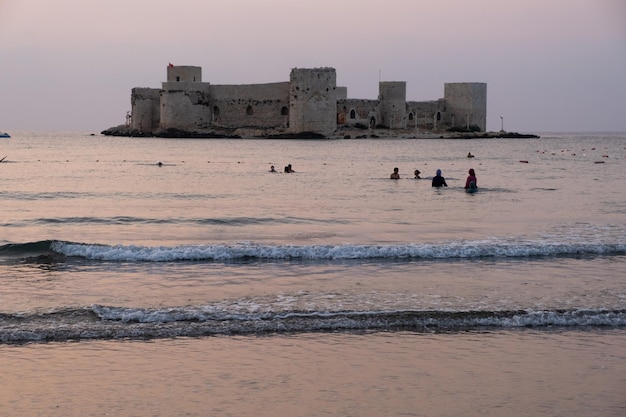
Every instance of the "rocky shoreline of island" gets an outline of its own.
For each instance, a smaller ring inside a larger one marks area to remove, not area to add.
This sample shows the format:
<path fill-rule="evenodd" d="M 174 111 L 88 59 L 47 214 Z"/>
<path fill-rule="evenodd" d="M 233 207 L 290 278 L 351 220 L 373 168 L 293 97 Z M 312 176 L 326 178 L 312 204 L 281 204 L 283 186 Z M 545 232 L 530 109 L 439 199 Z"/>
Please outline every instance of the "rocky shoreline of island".
<path fill-rule="evenodd" d="M 314 132 L 307 132 L 291 133 L 280 130 L 239 129 L 202 130 L 192 131 L 177 129 L 163 129 L 150 132 L 143 132 L 126 125 L 121 125 L 101 131 L 101 135 L 110 136 L 137 137 L 177 138 L 210 139 L 240 139 L 244 138 L 263 139 L 367 139 L 386 138 L 419 139 L 494 139 L 502 138 L 507 139 L 522 139 L 539 138 L 540 136 L 533 134 L 503 131 L 491 132 L 466 132 L 432 131 L 399 130 L 379 129 L 356 130 L 352 129 L 340 129 L 332 135 L 327 136 Z"/>

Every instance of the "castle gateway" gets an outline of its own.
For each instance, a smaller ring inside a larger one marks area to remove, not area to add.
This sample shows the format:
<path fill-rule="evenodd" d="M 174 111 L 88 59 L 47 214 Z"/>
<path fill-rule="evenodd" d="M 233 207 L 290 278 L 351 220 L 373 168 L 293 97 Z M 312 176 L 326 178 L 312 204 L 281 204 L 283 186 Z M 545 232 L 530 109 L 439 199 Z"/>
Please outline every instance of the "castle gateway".
<path fill-rule="evenodd" d="M 175 66 L 170 64 L 167 68 L 167 81 L 162 83 L 161 89 L 147 88 L 133 88 L 131 96 L 132 111 L 127 117 L 126 129 L 137 134 L 158 136 L 160 132 L 171 131 L 194 133 L 215 133 L 219 132 L 242 133 L 247 136 L 293 135 L 309 133 L 327 137 L 347 129 L 374 129 L 440 131 L 451 128 L 484 132 L 486 128 L 486 83 L 445 83 L 444 98 L 431 101 L 406 101 L 406 81 L 379 82 L 379 96 L 376 100 L 348 98 L 347 87 L 336 86 L 336 72 L 334 68 L 291 69 L 289 81 L 276 83 L 239 85 L 216 85 L 202 81 L 202 68 L 194 66 Z"/>

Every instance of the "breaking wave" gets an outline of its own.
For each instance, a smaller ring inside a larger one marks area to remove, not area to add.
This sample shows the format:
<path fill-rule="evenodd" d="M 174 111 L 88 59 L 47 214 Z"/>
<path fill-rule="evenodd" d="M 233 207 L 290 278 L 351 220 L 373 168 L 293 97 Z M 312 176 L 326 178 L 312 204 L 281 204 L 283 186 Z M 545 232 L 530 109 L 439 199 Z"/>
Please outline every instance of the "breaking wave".
<path fill-rule="evenodd" d="M 505 311 L 312 311 L 251 312 L 223 310 L 215 306 L 193 306 L 177 308 L 151 309 L 126 308 L 95 305 L 90 307 L 35 314 L 0 314 L 0 343 L 21 343 L 78 340 L 111 339 L 151 339 L 181 337 L 196 337 L 216 335 L 248 335 L 336 331 L 387 331 L 446 332 L 525 329 L 588 328 L 613 328 L 626 326 L 626 310 L 614 310 L 592 309 L 587 310 Z"/>
<path fill-rule="evenodd" d="M 449 242 L 375 245 L 340 244 L 336 245 L 275 245 L 245 242 L 232 244 L 211 244 L 168 246 L 112 245 L 65 242 L 61 241 L 45 241 L 22 244 L 11 244 L 0 246 L 0 258 L 37 259 L 41 258 L 59 260 L 73 257 L 96 261 L 121 262 L 231 261 L 252 260 L 339 260 L 394 259 L 439 259 L 494 258 L 576 256 L 594 255 L 613 256 L 626 255 L 626 244 L 622 242 L 611 243 L 560 242 L 545 240 L 506 240 L 493 238 L 482 240 L 462 240 Z"/>
<path fill-rule="evenodd" d="M 228 261 L 248 259 L 273 260 L 287 260 L 291 259 L 316 260 L 371 259 L 385 258 L 390 259 L 435 259 L 458 258 L 562 256 L 583 255 L 626 255 L 626 244 L 565 243 L 529 241 L 501 241 L 493 239 L 478 241 L 457 241 L 445 243 L 427 244 L 373 245 L 354 245 L 350 244 L 332 245 L 273 245 L 249 243 L 206 245 L 161 246 L 157 247 L 116 245 L 112 246 L 54 242 L 51 246 L 52 250 L 66 256 L 75 256 L 93 260 L 116 261 L 167 262 L 178 261 Z"/>

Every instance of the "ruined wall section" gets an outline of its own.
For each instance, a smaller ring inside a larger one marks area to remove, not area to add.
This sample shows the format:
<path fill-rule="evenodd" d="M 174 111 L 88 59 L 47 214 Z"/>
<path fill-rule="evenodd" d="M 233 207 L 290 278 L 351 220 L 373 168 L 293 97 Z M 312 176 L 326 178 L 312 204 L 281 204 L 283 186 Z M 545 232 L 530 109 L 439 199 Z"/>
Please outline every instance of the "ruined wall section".
<path fill-rule="evenodd" d="M 407 102 L 407 128 L 416 128 L 430 129 L 434 129 L 443 127 L 446 116 L 446 103 L 444 99 L 438 99 L 440 100 L 424 101 L 413 101 Z"/>
<path fill-rule="evenodd" d="M 379 99 L 380 105 L 379 109 L 380 125 L 390 129 L 406 129 L 406 82 L 387 81 L 385 82 L 379 82 Z"/>
<path fill-rule="evenodd" d="M 325 135 L 330 135 L 336 130 L 337 124 L 336 72 L 334 68 L 321 68 L 307 69 L 293 68 L 290 74 L 290 91 L 289 98 L 290 102 L 289 117 L 290 130 L 295 133 L 304 132 L 315 132 Z"/>
<path fill-rule="evenodd" d="M 342 99 L 337 101 L 337 121 L 338 125 L 343 125 L 347 127 L 351 127 L 355 126 L 363 128 L 372 128 L 376 126 L 377 122 L 379 102 L 377 100 L 357 99 Z"/>
<path fill-rule="evenodd" d="M 139 132 L 150 133 L 159 126 L 160 120 L 160 90 L 152 88 L 141 88 L 137 87 L 132 89 L 131 96 L 131 128 Z"/>
<path fill-rule="evenodd" d="M 284 82 L 277 83 L 242 85 L 212 85 L 211 90 L 211 103 L 212 123 L 213 127 L 232 128 L 287 128 L 289 121 L 289 82 Z"/>
<path fill-rule="evenodd" d="M 487 95 L 487 83 L 444 83 L 444 98 L 446 102 L 447 110 L 447 116 L 446 121 L 452 126 L 466 128 L 477 126 L 482 131 L 486 131 Z"/>

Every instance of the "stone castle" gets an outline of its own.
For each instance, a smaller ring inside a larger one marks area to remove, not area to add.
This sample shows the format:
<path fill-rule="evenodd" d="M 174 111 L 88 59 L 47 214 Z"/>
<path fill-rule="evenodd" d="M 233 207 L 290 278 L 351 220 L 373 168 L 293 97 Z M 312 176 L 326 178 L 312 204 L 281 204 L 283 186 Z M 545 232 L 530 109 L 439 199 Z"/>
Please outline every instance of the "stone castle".
<path fill-rule="evenodd" d="M 428 101 L 406 101 L 406 81 L 380 81 L 378 99 L 349 99 L 347 87 L 336 86 L 336 73 L 335 68 L 291 69 L 289 82 L 240 85 L 216 85 L 202 81 L 202 68 L 195 66 L 175 66 L 171 64 L 167 67 L 167 79 L 160 88 L 133 88 L 131 96 L 132 111 L 127 115 L 126 125 L 115 128 L 117 133 L 132 136 L 167 136 L 167 132 L 176 134 L 206 136 L 222 134 L 255 137 L 287 137 L 291 136 L 332 137 L 349 130 L 386 129 L 392 131 L 443 131 L 450 128 L 484 132 L 486 128 L 486 83 L 445 83 L 443 99 Z"/>

